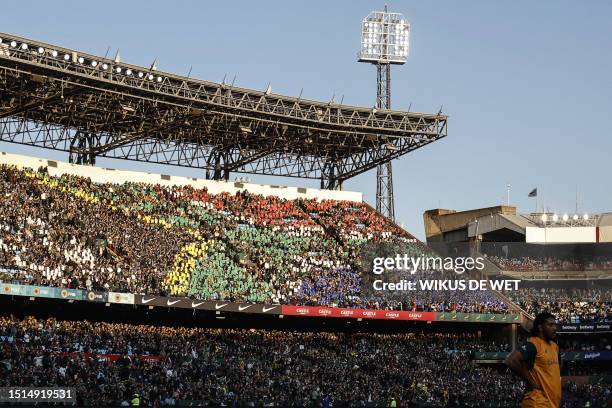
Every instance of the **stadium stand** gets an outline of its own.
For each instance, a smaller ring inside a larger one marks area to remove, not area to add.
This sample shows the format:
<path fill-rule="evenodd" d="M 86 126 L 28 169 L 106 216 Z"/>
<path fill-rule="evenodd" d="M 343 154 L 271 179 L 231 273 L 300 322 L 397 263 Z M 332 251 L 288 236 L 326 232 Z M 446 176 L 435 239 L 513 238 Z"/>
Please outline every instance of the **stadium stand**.
<path fill-rule="evenodd" d="M 95 183 L 86 178 L 65 174 L 56 178 L 43 171 L 21 170 L 11 165 L 2 165 L 0 192 L 5 198 L 0 205 L 2 236 L 0 240 L 0 261 L 4 267 L 0 279 L 33 284 L 137 293 L 180 295 L 204 299 L 388 309 L 493 313 L 507 311 L 506 305 L 491 293 L 469 292 L 424 292 L 399 298 L 361 297 L 361 276 L 354 261 L 361 245 L 368 242 L 395 241 L 410 256 L 424 251 L 420 244 L 362 203 L 332 200 L 287 200 L 272 196 L 265 197 L 247 192 L 211 194 L 205 189 L 195 189 L 189 186 L 164 186 L 129 182 L 121 184 Z M 558 315 L 561 323 L 602 322 L 611 320 L 610 290 L 593 290 L 586 293 L 547 289 L 537 290 L 528 288 L 507 295 L 531 315 L 537 310 L 547 309 Z"/>
<path fill-rule="evenodd" d="M 592 259 L 587 263 L 580 261 L 569 259 L 565 260 L 558 257 L 554 257 L 536 258 L 527 256 L 518 258 L 509 258 L 497 256 L 488 256 L 488 259 L 498 265 L 502 270 L 509 271 L 520 271 L 524 272 L 535 271 L 588 271 L 592 270 L 597 271 L 612 269 L 612 261 L 606 258 L 596 259 Z"/>
<path fill-rule="evenodd" d="M 583 324 L 588 323 L 603 323 L 612 322 L 612 290 L 604 288 L 576 289 L 548 287 L 544 288 L 522 288 L 517 291 L 507 292 L 507 296 L 529 314 L 534 315 L 541 311 L 546 310 L 555 315 L 559 323 Z"/>
<path fill-rule="evenodd" d="M 84 289 L 251 302 L 477 313 L 505 313 L 509 308 L 492 292 L 429 291 L 387 298 L 364 292 L 359 262 L 361 250 L 371 244 L 386 244 L 395 251 L 417 256 L 429 250 L 360 201 L 301 199 L 292 200 L 242 191 L 213 193 L 187 185 L 165 185 L 133 182 L 97 183 L 88 178 L 67 173 L 51 176 L 46 168 L 35 170 L 4 164 L 0 166 L 0 253 L 1 281 Z M 136 392 L 144 402 L 158 405 L 199 404 L 238 406 L 308 406 L 324 404 L 363 406 L 387 405 L 392 398 L 411 406 L 515 406 L 523 391 L 500 366 L 483 366 L 472 361 L 474 352 L 509 352 L 511 347 L 503 342 L 482 339 L 466 333 L 363 334 L 149 326 L 120 323 L 63 321 L 3 316 L 0 325 L 0 360 L 6 384 L 42 386 L 48 384 L 76 386 L 81 403 L 92 405 L 126 405 Z M 610 318 L 610 306 L 606 292 L 545 293 L 532 288 L 505 294 L 529 313 L 547 308 L 560 316 L 560 322 L 604 321 Z M 578 406 L 588 400 L 593 407 L 605 406 L 611 395 L 603 385 L 566 383 L 566 406 Z M 577 343 L 563 339 L 562 350 L 609 351 L 609 344 L 597 338 Z M 486 391 L 489 400 L 474 402 L 468 383 Z M 570 374 L 580 375 L 594 368 L 573 365 Z M 421 278 L 432 272 L 418 271 L 411 279 Z M 337 382 L 338 378 L 351 378 L 350 383 Z M 388 370 L 380 371 L 381 361 Z M 27 376 L 16 375 L 26 369 Z"/>
<path fill-rule="evenodd" d="M 313 198 L 292 199 L 255 194 L 248 190 L 210 192 L 187 184 L 169 185 L 129 181 L 101 182 L 67 172 L 51 175 L 48 168 L 30 169 L 0 164 L 0 281 L 36 285 L 244 302 L 469 313 L 506 313 L 509 307 L 492 291 L 430 291 L 382 296 L 365 291 L 360 261 L 368 245 L 386 245 L 389 251 L 414 256 L 428 253 L 429 249 L 360 201 Z M 6 384 L 29 385 L 59 384 L 77 387 L 82 404 L 127 404 L 136 392 L 144 402 L 158 405 L 199 404 L 238 406 L 318 406 L 333 401 L 336 405 L 385 406 L 393 398 L 411 406 L 515 406 L 523 391 L 499 365 L 481 365 L 472 360 L 475 352 L 509 352 L 512 346 L 466 333 L 363 334 L 148 326 L 123 323 L 62 321 L 30 317 L 21 319 L 4 315 L 0 324 L 0 364 Z M 609 292 L 544 292 L 530 287 L 505 295 L 529 313 L 546 308 L 559 315 L 560 322 L 606 321 L 610 319 Z M 590 401 L 592 407 L 605 406 L 610 396 L 604 386 L 568 382 L 566 386 L 567 407 Z M 610 343 L 592 336 L 586 341 L 562 340 L 562 350 L 609 351 Z M 487 401 L 474 401 L 466 383 L 475 384 L 490 396 Z M 406 278 L 441 277 L 442 271 L 420 271 Z M 576 363 L 569 374 L 581 375 L 595 368 Z M 351 378 L 350 383 L 338 383 L 338 378 Z M 25 369 L 28 376 L 16 376 Z M 381 361 L 388 370 L 380 371 Z"/>
<path fill-rule="evenodd" d="M 230 404 L 257 406 L 266 403 L 276 406 L 312 406 L 327 398 L 337 406 L 360 402 L 387 402 L 394 398 L 406 402 L 468 406 L 473 397 L 472 387 L 465 387 L 467 383 L 486 391 L 491 402 L 507 403 L 517 399 L 521 392 L 518 383 L 510 382 L 493 369 L 479 367 L 470 361 L 470 351 L 507 351 L 507 346 L 497 346 L 494 342 L 480 341 L 472 334 L 377 334 L 303 333 L 280 331 L 157 327 L 108 323 L 75 322 L 26 318 L 1 317 L 0 322 L 2 385 L 36 385 L 55 384 L 75 386 L 85 405 L 117 405 L 137 392 L 147 402 L 159 401 L 172 406 L 182 400 L 204 400 L 211 405 Z"/>
<path fill-rule="evenodd" d="M 362 293 L 362 275 L 356 262 L 361 247 L 365 242 L 394 243 L 404 253 L 415 254 L 427 251 L 424 246 L 361 202 L 330 200 L 288 200 L 273 196 L 262 197 L 244 190 L 231 194 L 224 192 L 216 194 L 189 186 L 166 186 L 141 183 L 95 183 L 88 178 L 67 174 L 51 176 L 44 167 L 34 171 L 2 164 L 0 192 L 5 198 L 0 205 L 2 235 L 0 243 L 0 261 L 6 270 L 0 277 L 9 281 L 41 285 L 147 294 L 186 296 L 200 299 L 411 310 L 506 313 L 506 304 L 491 292 L 428 291 L 390 300 Z M 415 280 L 423 274 L 409 277 Z"/>
<path fill-rule="evenodd" d="M 395 253 L 418 255 L 430 250 L 362 202 L 362 193 L 335 190 L 343 181 L 375 165 L 446 136 L 446 116 L 343 106 L 194 80 L 158 71 L 156 82 L 138 80 L 130 71 L 144 75 L 146 69 L 2 33 L 3 140 L 68 152 L 71 163 L 96 164 L 96 156 L 193 167 L 218 181 L 122 171 L 0 154 L 0 284 L 0 386 L 74 386 L 81 404 L 95 406 L 173 406 L 177 405 L 242 406 L 459 406 L 516 407 L 524 388 L 499 364 L 515 343 L 520 321 L 500 314 L 517 307 L 491 291 L 434 291 L 386 296 L 368 292 L 360 264 L 368 245 L 384 245 Z M 598 380 L 609 374 L 609 341 L 596 332 L 559 338 L 563 350 L 580 350 L 566 386 L 563 407 L 610 406 L 610 388 Z M 572 322 L 609 318 L 609 303 L 598 313 L 606 292 L 525 292 L 514 300 L 532 312 L 547 307 Z M 304 305 L 435 312 L 413 321 L 290 316 L 281 311 Z M 325 190 L 221 182 L 236 171 L 317 179 Z M 216 300 L 269 304 L 278 314 L 220 312 Z M 510 216 L 499 218 L 519 236 L 538 221 Z M 200 310 L 188 299 L 172 300 L 192 307 L 170 307 L 170 297 L 213 300 L 215 310 Z M 510 261 L 539 274 L 540 258 L 531 256 Z M 442 277 L 442 272 L 419 271 L 407 279 Z M 594 241 L 599 217 L 588 219 L 590 242 Z M 487 363 L 477 363 L 476 353 L 497 354 Z M 475 236 L 487 233 L 485 221 L 473 227 Z M 610 221 L 599 237 L 612 239 Z M 176 90 L 189 90 L 190 98 L 182 100 Z M 554 272 L 578 264 L 553 266 Z M 211 129 L 211 121 L 225 124 Z"/>
<path fill-rule="evenodd" d="M 318 406 L 327 402 L 339 406 L 386 406 L 394 398 L 403 406 L 515 406 L 523 388 L 501 369 L 476 365 L 471 359 L 472 353 L 480 351 L 509 352 L 509 345 L 481 339 L 471 333 L 424 333 L 392 334 L 273 331 L 269 330 L 213 329 L 136 325 L 2 316 L 0 320 L 0 385 L 42 386 L 52 384 L 76 387 L 80 404 L 100 406 L 127 405 L 134 394 L 139 394 L 143 405 L 168 406 L 193 404 L 219 406 Z M 575 406 L 588 400 L 592 407 L 604 407 L 610 397 L 610 390 L 600 385 L 578 385 L 569 383 L 565 399 Z M 474 389 L 480 393 L 481 398 L 474 400 Z"/>

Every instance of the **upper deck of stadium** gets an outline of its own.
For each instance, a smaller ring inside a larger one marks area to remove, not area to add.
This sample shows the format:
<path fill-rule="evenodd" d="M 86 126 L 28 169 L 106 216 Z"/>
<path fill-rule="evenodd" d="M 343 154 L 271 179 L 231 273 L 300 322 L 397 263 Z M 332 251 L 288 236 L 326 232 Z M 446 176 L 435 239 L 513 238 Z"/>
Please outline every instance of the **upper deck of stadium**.
<path fill-rule="evenodd" d="M 441 113 L 431 114 L 341 105 L 334 101 L 320 102 L 273 94 L 270 89 L 263 92 L 162 72 L 153 64 L 149 67 L 135 65 L 5 33 L 0 33 L 0 140 L 60 150 L 84 156 L 84 162 L 93 162 L 97 156 L 201 168 L 212 172 L 211 178 L 227 180 L 229 172 L 263 174 L 320 179 L 326 188 L 335 188 L 345 180 L 446 136 L 447 117 Z"/>
<path fill-rule="evenodd" d="M 488 273 L 494 275 L 502 273 L 524 279 L 609 279 L 612 275 L 612 213 L 590 214 L 566 214 L 540 213 L 518 214 L 515 207 L 507 206 L 497 206 L 458 212 L 446 209 L 437 209 L 425 211 L 424 218 L 427 242 L 439 251 L 453 253 L 478 253 L 488 258 Z"/>
<path fill-rule="evenodd" d="M 519 214 L 514 206 L 498 206 L 457 212 L 449 209 L 437 209 L 425 211 L 424 217 L 426 234 L 428 242 L 457 242 L 468 241 L 477 237 L 483 242 L 520 242 L 543 243 L 581 243 L 612 242 L 612 213 L 590 214 L 577 214 L 535 213 Z"/>

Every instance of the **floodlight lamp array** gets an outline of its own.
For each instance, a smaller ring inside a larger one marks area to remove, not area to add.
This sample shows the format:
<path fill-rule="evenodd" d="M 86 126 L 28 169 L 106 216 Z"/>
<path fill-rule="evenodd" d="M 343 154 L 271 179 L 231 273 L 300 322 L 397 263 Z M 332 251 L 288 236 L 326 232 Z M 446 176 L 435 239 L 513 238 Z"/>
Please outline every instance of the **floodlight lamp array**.
<path fill-rule="evenodd" d="M 117 74 L 122 74 L 126 76 L 136 76 L 141 79 L 162 83 L 164 78 L 151 72 L 135 72 L 131 69 L 120 65 L 116 62 L 105 62 L 99 61 L 94 58 L 84 55 L 78 55 L 74 52 L 70 53 L 60 51 L 53 49 L 46 49 L 42 47 L 31 47 L 25 42 L 19 43 L 14 40 L 7 41 L 6 39 L 0 38 L 0 52 L 29 53 L 58 60 L 62 60 L 66 63 L 71 63 L 79 65 L 88 65 L 92 68 L 99 69 L 104 72 L 113 72 Z M 151 71 L 155 71 L 154 67 Z"/>
<path fill-rule="evenodd" d="M 405 63 L 409 54 L 409 43 L 410 25 L 401 14 L 397 13 L 377 12 L 372 12 L 362 22 L 361 48 L 359 56 L 360 61 L 376 63 L 382 63 L 401 64 Z"/>

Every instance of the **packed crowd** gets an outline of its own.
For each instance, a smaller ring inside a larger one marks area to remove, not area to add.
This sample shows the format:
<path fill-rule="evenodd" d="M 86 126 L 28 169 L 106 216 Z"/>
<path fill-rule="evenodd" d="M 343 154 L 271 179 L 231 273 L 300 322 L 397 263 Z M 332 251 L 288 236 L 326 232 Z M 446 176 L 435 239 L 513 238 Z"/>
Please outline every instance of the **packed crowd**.
<path fill-rule="evenodd" d="M 567 289 L 546 287 L 548 288 L 522 288 L 517 291 L 507 292 L 507 296 L 529 314 L 534 315 L 542 311 L 548 311 L 556 316 L 559 323 L 575 324 L 582 323 L 595 323 L 612 322 L 612 290 L 604 288 L 596 289 Z"/>
<path fill-rule="evenodd" d="M 612 392 L 610 386 L 605 384 L 578 384 L 570 382 L 563 386 L 564 400 L 562 403 L 562 408 L 569 407 L 584 407 L 589 408 L 606 407 L 610 407 L 612 403 Z"/>
<path fill-rule="evenodd" d="M 357 262 L 364 244 L 394 243 L 405 253 L 424 253 L 425 247 L 363 203 L 327 200 L 292 200 L 254 195 L 247 192 L 214 194 L 187 186 L 165 186 L 140 183 L 106 184 L 94 183 L 89 179 L 70 175 L 50 176 L 45 169 L 31 170 L 2 165 L 0 169 L 0 248 L 0 279 L 33 284 L 136 293 L 187 296 L 200 299 L 416 310 L 502 313 L 508 311 L 506 306 L 493 292 L 428 291 L 389 299 L 364 291 L 363 277 L 371 272 Z"/>
<path fill-rule="evenodd" d="M 247 329 L 219 329 L 168 327 L 77 321 L 0 316 L 0 386 L 48 386 L 55 385 L 75 387 L 79 404 L 99 406 L 129 405 L 134 395 L 138 395 L 141 406 L 170 406 L 189 403 L 234 406 L 332 406 L 363 406 L 368 403 L 386 407 L 393 398 L 401 406 L 491 406 L 515 406 L 523 391 L 522 385 L 506 370 L 479 366 L 472 361 L 472 353 L 478 351 L 509 351 L 509 346 L 480 338 L 473 333 L 414 333 L 396 334 L 299 332 Z M 564 407 L 578 407 L 588 401 L 591 407 L 604 407 L 610 400 L 610 389 L 570 385 L 564 394 Z"/>
<path fill-rule="evenodd" d="M 612 260 L 607 257 L 599 259 L 586 260 L 564 259 L 557 257 L 531 257 L 527 256 L 521 257 L 506 257 L 491 255 L 486 257 L 492 262 L 499 266 L 502 270 L 509 271 L 518 271 L 522 272 L 539 271 L 567 271 L 569 272 L 586 271 L 612 270 Z"/>
<path fill-rule="evenodd" d="M 149 402 L 177 404 L 179 400 L 206 401 L 212 405 L 237 405 L 273 403 L 277 406 L 319 406 L 319 402 L 327 398 L 337 406 L 361 401 L 386 402 L 393 398 L 406 404 L 427 402 L 437 405 L 478 406 L 472 394 L 477 388 L 490 402 L 509 403 L 520 397 L 522 387 L 507 374 L 476 366 L 470 359 L 471 351 L 508 351 L 508 345 L 497 346 L 494 342 L 477 339 L 473 334 L 368 334 L 308 333 L 250 330 L 155 327 L 107 323 L 74 322 L 28 318 L 22 320 L 5 316 L 0 318 L 0 386 L 31 386 L 60 385 L 76 387 L 80 403 L 99 406 L 117 405 L 138 393 L 145 406 Z"/>
<path fill-rule="evenodd" d="M 559 346 L 561 351 L 581 351 L 585 352 L 594 351 L 612 351 L 612 337 L 604 335 L 603 336 L 583 335 L 579 335 L 574 334 L 567 336 L 558 336 L 556 341 Z"/>

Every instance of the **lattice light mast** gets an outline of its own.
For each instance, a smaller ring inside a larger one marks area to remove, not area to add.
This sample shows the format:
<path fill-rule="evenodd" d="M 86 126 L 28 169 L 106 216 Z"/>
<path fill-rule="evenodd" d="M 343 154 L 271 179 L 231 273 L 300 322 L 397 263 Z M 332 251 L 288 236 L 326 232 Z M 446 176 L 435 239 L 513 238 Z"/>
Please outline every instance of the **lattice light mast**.
<path fill-rule="evenodd" d="M 410 26 L 404 17 L 398 13 L 388 13 L 386 5 L 384 11 L 372 11 L 362 22 L 361 47 L 359 55 L 359 62 L 367 62 L 375 65 L 377 72 L 377 90 L 376 109 L 391 109 L 391 64 L 401 65 L 406 62 L 409 51 L 409 40 Z M 393 188 L 392 165 L 390 161 L 377 166 L 376 210 L 395 222 Z M 386 144 L 382 149 L 392 149 L 394 145 Z"/>

